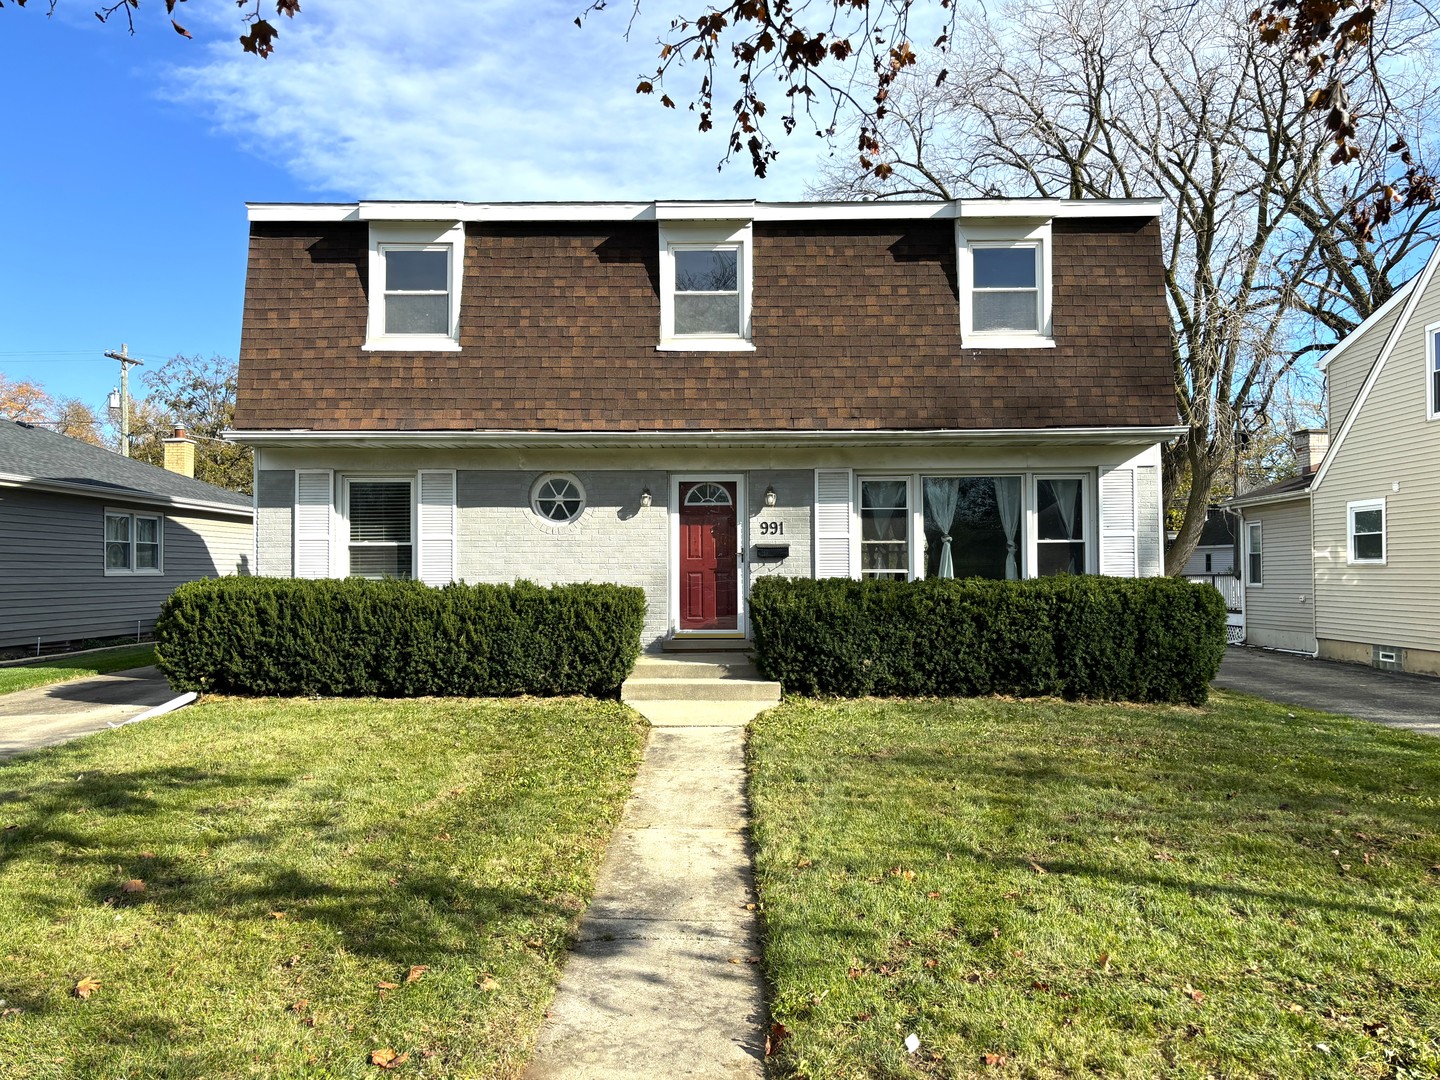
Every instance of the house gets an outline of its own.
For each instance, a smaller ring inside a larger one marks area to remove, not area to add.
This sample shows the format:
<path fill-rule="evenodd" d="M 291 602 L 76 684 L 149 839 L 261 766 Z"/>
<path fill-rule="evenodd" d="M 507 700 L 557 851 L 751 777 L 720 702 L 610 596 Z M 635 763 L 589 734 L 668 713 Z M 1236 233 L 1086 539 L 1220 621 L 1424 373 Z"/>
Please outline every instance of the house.
<path fill-rule="evenodd" d="M 687 638 L 745 639 L 749 585 L 763 575 L 911 578 L 950 574 L 1018 578 L 1061 572 L 1151 575 L 1163 573 L 1160 444 L 1178 433 L 1156 201 L 1070 201 L 1037 199 L 855 204 L 750 202 L 253 204 L 234 438 L 256 449 L 257 572 L 282 576 L 403 576 L 432 583 L 603 580 L 642 586 L 648 595 L 647 648 Z"/>
<path fill-rule="evenodd" d="M 1440 552 L 1433 535 L 1440 522 L 1440 280 L 1440 247 L 1421 271 L 1322 359 L 1329 414 L 1329 430 L 1298 433 L 1303 475 L 1233 499 L 1242 514 L 1246 642 L 1313 653 L 1324 658 L 1370 664 L 1382 668 L 1440 675 Z"/>
<path fill-rule="evenodd" d="M 1235 515 L 1226 509 L 1213 506 L 1207 508 L 1205 522 L 1198 542 L 1180 576 L 1188 578 L 1208 578 L 1212 576 L 1233 576 L 1236 572 L 1235 552 L 1237 536 Z"/>
<path fill-rule="evenodd" d="M 164 445 L 172 472 L 46 430 L 0 419 L 0 648 L 138 635 L 152 629 L 162 601 L 181 583 L 198 578 L 249 572 L 254 558 L 251 499 L 193 479 L 194 443 L 180 428 Z"/>

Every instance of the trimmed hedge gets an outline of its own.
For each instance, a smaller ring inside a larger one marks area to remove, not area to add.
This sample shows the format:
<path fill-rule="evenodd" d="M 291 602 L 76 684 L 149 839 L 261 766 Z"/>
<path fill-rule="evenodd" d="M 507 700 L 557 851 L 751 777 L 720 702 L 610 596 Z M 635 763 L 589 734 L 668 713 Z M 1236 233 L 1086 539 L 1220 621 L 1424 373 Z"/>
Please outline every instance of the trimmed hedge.
<path fill-rule="evenodd" d="M 184 583 L 165 601 L 155 629 L 157 662 L 176 689 L 262 695 L 372 696 L 614 695 L 638 656 L 646 604 L 643 589 L 609 584 L 582 584 L 541 587 L 525 581 L 510 585 L 449 585 L 438 588 L 410 581 L 318 580 L 229 577 Z"/>
<path fill-rule="evenodd" d="M 1215 588 L 1171 578 L 1126 579 L 1090 576 L 1060 576 L 1035 580 L 933 579 L 905 583 L 879 580 L 763 578 L 754 583 L 749 603 L 758 667 L 792 693 L 848 696 L 1053 696 L 1076 699 L 1203 703 L 1225 650 L 1225 605 Z"/>

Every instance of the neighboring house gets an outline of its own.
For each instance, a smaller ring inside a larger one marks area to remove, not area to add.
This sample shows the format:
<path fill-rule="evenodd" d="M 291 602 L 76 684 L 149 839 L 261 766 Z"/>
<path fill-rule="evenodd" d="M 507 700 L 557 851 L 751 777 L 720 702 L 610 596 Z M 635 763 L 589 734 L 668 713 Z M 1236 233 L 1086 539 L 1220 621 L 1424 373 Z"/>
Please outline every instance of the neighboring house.
<path fill-rule="evenodd" d="M 130 635 L 152 630 L 162 600 L 181 583 L 197 578 L 249 572 L 253 553 L 251 498 L 39 428 L 0 419 L 0 648 Z M 177 429 L 176 438 L 166 440 L 167 463 L 193 473 L 194 443 Z"/>
<path fill-rule="evenodd" d="M 612 581 L 642 586 L 648 595 L 647 648 L 678 638 L 745 638 L 749 585 L 762 575 L 910 578 L 947 574 L 1019 578 L 1059 572 L 1156 575 L 1164 570 L 1159 446 L 1178 432 L 1156 201 L 968 200 L 861 204 L 723 202 L 567 204 L 373 203 L 252 205 L 235 439 L 256 448 L 257 572 L 282 576 L 402 576 L 431 582 Z"/>
<path fill-rule="evenodd" d="M 1371 664 L 1379 667 L 1440 675 L 1440 546 L 1434 541 L 1440 514 L 1440 252 L 1438 247 L 1422 271 L 1323 359 L 1330 418 L 1328 449 L 1316 443 L 1318 432 L 1302 433 L 1317 467 L 1292 480 L 1234 499 L 1242 511 L 1247 641 L 1312 652 L 1326 658 Z"/>
<path fill-rule="evenodd" d="M 1214 506 L 1207 508 L 1205 523 L 1197 545 L 1182 572 L 1183 577 L 1231 576 L 1236 573 L 1235 558 L 1237 517 L 1233 512 Z"/>

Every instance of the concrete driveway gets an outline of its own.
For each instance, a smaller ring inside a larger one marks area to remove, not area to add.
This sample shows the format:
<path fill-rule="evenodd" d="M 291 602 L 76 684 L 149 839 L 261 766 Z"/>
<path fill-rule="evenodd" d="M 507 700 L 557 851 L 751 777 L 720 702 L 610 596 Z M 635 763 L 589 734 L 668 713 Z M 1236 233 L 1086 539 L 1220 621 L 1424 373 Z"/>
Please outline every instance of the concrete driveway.
<path fill-rule="evenodd" d="M 40 747 L 54 744 L 107 728 L 110 723 L 119 723 L 174 698 L 175 694 L 157 668 L 152 666 L 59 683 L 0 696 L 0 759 Z"/>
<path fill-rule="evenodd" d="M 1363 666 L 1322 660 L 1242 646 L 1228 646 L 1219 674 L 1212 683 L 1216 688 L 1239 691 L 1274 701 L 1356 717 L 1385 725 L 1440 736 L 1440 678 L 1385 672 Z"/>

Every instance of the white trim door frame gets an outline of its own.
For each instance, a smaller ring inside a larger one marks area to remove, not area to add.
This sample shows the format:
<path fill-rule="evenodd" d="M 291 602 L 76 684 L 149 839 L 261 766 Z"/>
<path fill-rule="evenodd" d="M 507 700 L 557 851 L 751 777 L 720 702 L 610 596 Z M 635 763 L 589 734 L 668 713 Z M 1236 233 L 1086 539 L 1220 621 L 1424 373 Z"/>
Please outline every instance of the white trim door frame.
<path fill-rule="evenodd" d="M 670 637 L 703 638 L 725 638 L 748 637 L 748 613 L 746 603 L 748 595 L 750 570 L 748 558 L 749 505 L 745 474 L 740 472 L 726 473 L 671 473 L 669 482 L 668 604 L 669 608 L 668 629 Z M 706 481 L 735 484 L 736 540 L 738 565 L 736 577 L 737 587 L 737 630 L 680 630 L 679 572 L 680 560 L 680 484 Z"/>

